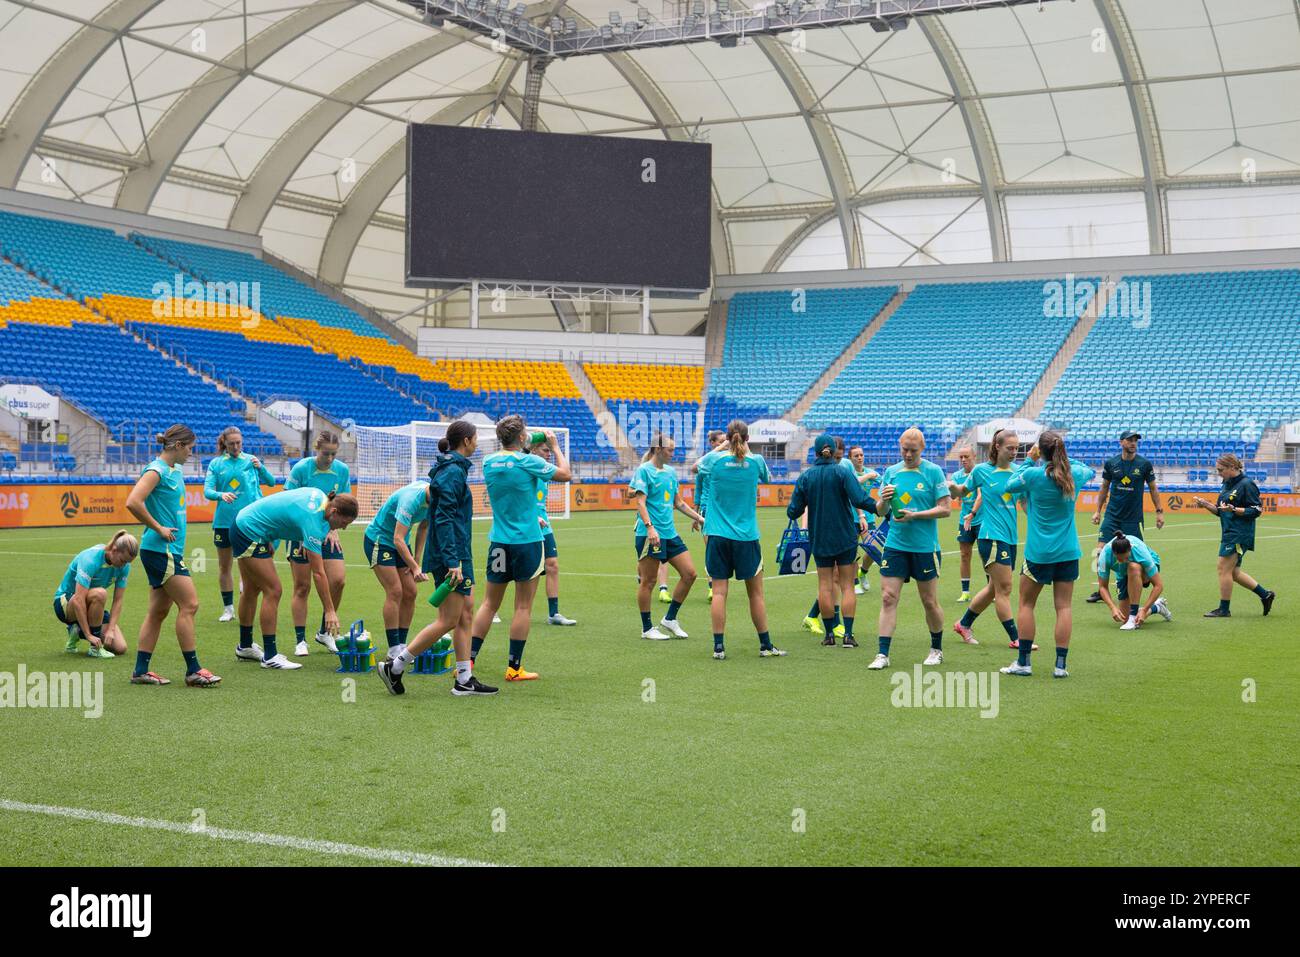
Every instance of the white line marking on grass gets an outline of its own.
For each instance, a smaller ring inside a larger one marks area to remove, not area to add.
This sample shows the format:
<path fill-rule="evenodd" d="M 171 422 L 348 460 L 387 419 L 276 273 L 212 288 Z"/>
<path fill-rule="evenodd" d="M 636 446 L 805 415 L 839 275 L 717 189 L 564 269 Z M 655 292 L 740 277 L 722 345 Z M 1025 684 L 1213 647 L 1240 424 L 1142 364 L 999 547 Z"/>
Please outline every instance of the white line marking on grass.
<path fill-rule="evenodd" d="M 0 810 L 4 810 L 176 833 L 256 845 L 279 847 L 319 854 L 354 857 L 384 862 L 433 867 L 496 866 L 486 862 L 448 857 L 406 850 L 367 847 L 338 842 L 213 827 L 197 828 L 190 823 L 127 816 L 94 810 L 36 804 L 0 799 Z"/>

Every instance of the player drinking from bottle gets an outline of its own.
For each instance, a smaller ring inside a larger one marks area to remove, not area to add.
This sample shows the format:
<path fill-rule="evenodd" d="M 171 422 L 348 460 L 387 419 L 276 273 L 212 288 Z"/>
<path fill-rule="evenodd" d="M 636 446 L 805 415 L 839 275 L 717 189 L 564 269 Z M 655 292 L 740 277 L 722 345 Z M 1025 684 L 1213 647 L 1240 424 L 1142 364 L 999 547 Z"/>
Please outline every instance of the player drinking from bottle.
<path fill-rule="evenodd" d="M 837 585 L 843 601 L 843 648 L 858 648 L 852 631 L 856 609 L 856 597 L 852 585 L 857 562 L 858 541 L 857 508 L 873 514 L 878 506 L 861 485 L 835 462 L 835 437 L 823 433 L 814 441 L 814 465 L 800 474 L 787 507 L 787 517 L 794 522 L 807 510 L 809 537 L 818 578 L 818 607 L 822 620 L 823 646 L 835 647 L 836 589 Z"/>
<path fill-rule="evenodd" d="M 471 421 L 459 420 L 450 424 L 444 437 L 439 440 L 439 454 L 429 472 L 430 504 L 429 528 L 421 568 L 432 576 L 439 590 L 448 587 L 435 621 L 419 631 L 413 640 L 397 654 L 378 665 L 377 673 L 392 695 L 404 694 L 402 675 L 408 666 L 442 636 L 451 631 L 456 661 L 456 672 L 451 691 L 454 696 L 493 695 L 499 689 L 482 683 L 473 675 L 471 648 L 473 568 L 472 547 L 473 498 L 466 478 L 477 447 L 477 429 Z"/>
<path fill-rule="evenodd" d="M 325 632 L 333 636 L 339 633 L 339 618 L 332 602 L 332 594 L 322 555 L 329 534 L 347 528 L 358 516 L 358 502 L 351 494 L 324 493 L 315 488 L 299 488 L 264 498 L 239 511 L 231 531 L 232 552 L 238 560 L 244 589 L 239 602 L 240 642 L 235 654 L 240 660 L 260 661 L 262 668 L 277 670 L 296 670 L 303 667 L 278 651 L 276 640 L 278 608 L 282 587 L 274 562 L 275 551 L 282 539 L 300 542 L 307 553 L 310 571 L 325 612 Z M 253 642 L 253 621 L 259 619 L 263 640 L 261 648 Z"/>
<path fill-rule="evenodd" d="M 1020 583 L 1018 659 L 1010 665 L 1001 669 L 1002 674 L 1031 676 L 1030 656 L 1035 635 L 1035 607 L 1042 588 L 1051 585 L 1056 616 L 1054 633 L 1056 650 L 1054 677 L 1067 678 L 1066 664 L 1072 630 L 1072 598 L 1081 552 L 1075 525 L 1075 501 L 1078 490 L 1093 477 L 1093 468 L 1069 459 L 1064 440 L 1058 432 L 1048 431 L 1041 435 L 1038 444 L 1043 466 L 1022 469 L 1008 480 L 1006 487 L 1008 493 L 1023 493 L 1027 504 L 1028 526 Z"/>
<path fill-rule="evenodd" d="M 299 488 L 315 488 L 325 493 L 348 494 L 351 489 L 350 469 L 346 463 L 338 460 L 339 438 L 331 432 L 322 430 L 315 443 L 315 455 L 304 458 L 293 466 L 284 487 L 286 491 Z M 312 582 L 308 552 L 299 542 L 289 541 L 288 556 L 293 584 L 291 611 L 295 634 L 295 656 L 305 656 L 309 650 L 305 638 L 309 594 Z M 321 554 L 330 588 L 333 607 L 338 613 L 346 577 L 346 568 L 338 531 L 331 531 L 322 548 Z M 321 621 L 315 640 L 333 653 L 337 650 L 333 638 L 326 630 L 323 611 Z"/>
<path fill-rule="evenodd" d="M 1121 630 L 1130 631 L 1139 628 L 1154 610 L 1169 622 L 1173 616 L 1163 595 L 1164 586 L 1160 571 L 1159 556 L 1141 540 L 1129 540 L 1121 531 L 1101 549 L 1096 564 L 1100 592 L 1116 623 L 1121 623 Z M 1127 579 L 1129 606 L 1126 611 L 1111 599 L 1108 590 L 1110 576 L 1112 572 Z M 1152 589 L 1149 600 L 1145 606 L 1141 606 L 1140 597 L 1147 585 Z"/>
<path fill-rule="evenodd" d="M 235 616 L 233 604 L 234 586 L 232 570 L 233 560 L 229 537 L 232 520 L 241 508 L 262 497 L 261 484 L 274 485 L 275 479 L 256 457 L 242 452 L 242 433 L 238 427 L 230 426 L 221 432 L 217 441 L 219 455 L 209 462 L 204 489 L 204 498 L 218 503 L 213 518 L 213 537 L 218 557 L 219 585 L 223 606 L 220 622 L 232 621 Z"/>
<path fill-rule="evenodd" d="M 1241 568 L 1246 552 L 1254 549 L 1256 521 L 1262 512 L 1259 490 L 1254 481 L 1245 475 L 1243 462 L 1230 452 L 1218 456 L 1216 470 L 1224 482 L 1214 504 L 1198 496 L 1193 498 L 1193 503 L 1218 517 L 1221 523 L 1221 535 L 1217 567 L 1220 596 L 1219 607 L 1203 615 L 1208 618 L 1231 617 L 1230 601 L 1234 582 L 1260 597 L 1264 617 L 1270 613 L 1276 594 L 1258 582 Z"/>
<path fill-rule="evenodd" d="M 472 628 L 471 657 L 476 659 L 509 584 L 514 583 L 514 609 L 509 628 L 509 650 L 505 680 L 514 682 L 538 679 L 538 674 L 523 669 L 522 662 L 539 575 L 543 574 L 545 561 L 542 529 L 537 520 L 537 496 L 543 482 L 568 482 L 571 476 L 570 465 L 553 431 L 529 434 L 521 415 L 509 415 L 496 423 L 496 434 L 502 450 L 483 459 L 484 479 L 494 518 L 489 534 L 485 597 L 474 618 Z M 556 462 L 552 463 L 525 450 L 527 446 L 544 440 Z"/>
<path fill-rule="evenodd" d="M 76 555 L 68 566 L 54 596 L 55 617 L 67 627 L 68 640 L 64 651 L 76 654 L 79 640 L 84 637 L 90 644 L 88 657 L 111 658 L 125 653 L 127 646 L 120 627 L 121 614 L 131 563 L 139 552 L 139 544 L 135 537 L 121 529 L 110 540 L 108 544 L 91 546 Z M 114 592 L 111 608 L 106 614 L 109 584 L 113 586 Z"/>
<path fill-rule="evenodd" d="M 417 480 L 391 494 L 369 524 L 363 538 L 363 551 L 385 594 L 382 614 L 390 658 L 405 646 L 420 582 L 428 578 L 412 554 L 422 550 L 427 528 L 430 500 L 430 488 L 427 480 Z M 412 527 L 417 529 L 414 551 L 407 540 Z"/>
<path fill-rule="evenodd" d="M 678 613 L 696 579 L 696 571 L 686 545 L 677 533 L 673 511 L 679 511 L 691 518 L 693 530 L 700 531 L 704 519 L 683 499 L 677 474 L 670 463 L 676 443 L 662 432 L 653 437 L 649 452 L 650 458 L 639 466 L 629 485 L 631 498 L 638 515 L 634 533 L 639 575 L 637 599 L 641 620 L 641 638 L 664 641 L 670 637 L 687 638 L 687 634 L 677 620 Z M 653 625 L 650 612 L 651 586 L 663 564 L 670 564 L 678 572 L 679 580 L 666 613 L 659 624 L 671 634 L 666 634 Z"/>
<path fill-rule="evenodd" d="M 887 468 L 881 479 L 879 510 L 890 510 L 891 524 L 880 564 L 881 586 L 881 607 L 878 619 L 878 654 L 868 666 L 869 670 L 882 670 L 890 665 L 889 656 L 902 586 L 909 580 L 915 580 L 931 639 L 931 649 L 924 661 L 925 666 L 942 664 L 943 612 L 937 595 L 941 556 L 939 549 L 937 520 L 951 515 L 951 498 L 947 478 L 939 466 L 921 457 L 926 443 L 924 433 L 918 428 L 908 428 L 899 438 L 901 461 Z"/>
<path fill-rule="evenodd" d="M 145 685 L 167 685 L 169 680 L 149 668 L 163 624 L 174 605 L 177 611 L 176 634 L 186 664 L 185 685 L 192 687 L 214 687 L 222 679 L 200 666 L 197 654 L 194 623 L 198 607 L 198 598 L 189 570 L 184 561 L 186 525 L 185 483 L 181 466 L 188 460 L 196 440 L 195 432 L 183 424 L 175 424 L 157 437 L 163 449 L 146 467 L 128 496 L 126 506 L 133 516 L 147 527 L 140 544 L 140 559 L 151 588 L 149 605 L 138 636 L 136 663 L 130 682 Z"/>
<path fill-rule="evenodd" d="M 756 512 L 759 484 L 770 480 L 765 459 L 749 451 L 747 425 L 741 420 L 732 420 L 726 431 L 727 445 L 716 448 L 698 462 L 698 475 L 704 477 L 709 491 L 710 511 L 705 517 L 704 530 L 706 538 L 706 571 L 714 586 L 711 604 L 711 620 L 714 640 L 713 657 L 719 660 L 725 659 L 726 602 L 731 576 L 744 582 L 748 596 L 751 620 L 758 634 L 760 657 L 784 656 L 785 652 L 775 647 L 770 640 L 763 588 L 761 544 Z"/>

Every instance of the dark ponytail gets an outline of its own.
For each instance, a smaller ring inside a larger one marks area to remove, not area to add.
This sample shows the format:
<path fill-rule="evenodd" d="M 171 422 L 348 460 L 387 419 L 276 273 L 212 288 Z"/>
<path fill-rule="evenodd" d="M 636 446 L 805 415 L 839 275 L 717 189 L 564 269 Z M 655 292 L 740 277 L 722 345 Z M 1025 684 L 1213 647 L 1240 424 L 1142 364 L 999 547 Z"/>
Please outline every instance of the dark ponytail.
<path fill-rule="evenodd" d="M 327 494 L 327 500 L 333 507 L 333 513 L 350 521 L 355 521 L 359 513 L 359 508 L 357 500 L 353 495 L 346 493 L 337 493 L 332 491 Z"/>
<path fill-rule="evenodd" d="M 1047 474 L 1057 486 L 1065 498 L 1072 499 L 1075 495 L 1075 485 L 1063 437 L 1057 432 L 1050 430 L 1041 434 L 1039 441 L 1039 448 L 1046 463 L 1045 468 Z"/>
<path fill-rule="evenodd" d="M 445 453 L 458 448 L 469 438 L 477 433 L 476 425 L 466 420 L 456 420 L 450 424 L 444 436 L 438 440 L 439 451 Z"/>
<path fill-rule="evenodd" d="M 1129 554 L 1132 549 L 1131 542 L 1122 531 L 1117 533 L 1111 542 L 1112 553 L 1116 556 L 1125 555 Z"/>

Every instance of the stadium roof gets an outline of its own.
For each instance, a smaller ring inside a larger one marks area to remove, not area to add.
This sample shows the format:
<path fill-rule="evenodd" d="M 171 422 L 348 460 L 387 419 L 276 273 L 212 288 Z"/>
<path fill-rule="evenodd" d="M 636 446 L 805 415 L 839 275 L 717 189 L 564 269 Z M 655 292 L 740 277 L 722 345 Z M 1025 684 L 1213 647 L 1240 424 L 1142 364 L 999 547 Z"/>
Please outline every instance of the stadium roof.
<path fill-rule="evenodd" d="M 1104 220 L 1118 252 L 1170 251 L 1171 201 L 1184 189 L 1300 184 L 1300 6 L 1293 0 L 1052 0 L 1044 4 L 931 16 L 883 34 L 863 25 L 749 39 L 733 50 L 708 43 L 556 61 L 546 73 L 540 116 L 544 130 L 646 137 L 706 138 L 714 148 L 715 272 L 738 273 L 792 268 L 1032 258 L 1059 242 L 1035 236 L 1088 209 L 1087 230 Z M 400 304 L 382 291 L 401 287 L 404 125 L 408 120 L 518 126 L 526 68 L 520 53 L 494 51 L 488 40 L 455 27 L 433 28 L 397 0 L 0 0 L 1 185 L 261 234 L 269 249 L 387 308 Z M 557 12 L 587 25 L 605 22 L 611 9 L 666 18 L 685 8 L 679 0 L 549 0 L 529 5 L 529 15 L 544 20 Z M 1238 240 L 1270 245 L 1267 212 L 1251 216 L 1260 235 Z"/>

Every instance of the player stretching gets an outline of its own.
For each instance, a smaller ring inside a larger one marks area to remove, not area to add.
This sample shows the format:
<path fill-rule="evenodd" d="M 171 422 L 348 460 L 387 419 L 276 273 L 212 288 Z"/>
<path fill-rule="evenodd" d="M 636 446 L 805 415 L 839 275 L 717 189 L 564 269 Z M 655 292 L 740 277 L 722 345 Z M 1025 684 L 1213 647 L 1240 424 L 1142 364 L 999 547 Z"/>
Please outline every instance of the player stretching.
<path fill-rule="evenodd" d="M 908 428 L 899 438 L 901 461 L 887 468 L 881 479 L 879 511 L 890 510 L 891 524 L 880 564 L 881 586 L 881 606 L 878 622 L 878 654 L 868 666 L 869 670 L 882 670 L 890 666 L 889 653 L 897 617 L 897 607 L 903 584 L 915 579 L 931 640 L 931 649 L 924 661 L 925 666 L 942 664 L 943 613 L 938 597 L 938 582 L 941 560 L 938 537 L 937 520 L 951 515 L 951 495 L 946 477 L 939 466 L 921 457 L 926 444 L 923 432 L 918 428 Z"/>
<path fill-rule="evenodd" d="M 219 622 L 231 621 L 236 617 L 233 604 L 234 586 L 232 571 L 233 563 L 229 534 L 233 519 L 242 507 L 262 497 L 261 484 L 274 485 L 275 479 L 256 457 L 242 452 L 242 434 L 238 427 L 231 426 L 221 432 L 217 441 L 219 455 L 209 462 L 204 489 L 205 499 L 218 502 L 213 519 L 213 537 L 218 556 L 219 580 L 223 609 Z"/>
<path fill-rule="evenodd" d="M 548 507 L 549 481 L 540 483 L 537 493 L 538 522 L 543 534 L 543 553 L 545 565 L 545 584 L 548 603 L 548 612 L 547 623 L 556 626 L 572 626 L 577 624 L 576 620 L 567 617 L 559 612 L 559 574 L 558 549 L 553 529 L 549 520 Z M 545 441 L 531 445 L 530 451 L 545 460 L 549 455 L 549 447 Z"/>
<path fill-rule="evenodd" d="M 139 544 L 135 537 L 121 529 L 104 545 L 91 546 L 76 555 L 68 566 L 54 596 L 54 610 L 59 621 L 67 626 L 68 640 L 64 651 L 76 654 L 79 640 L 84 637 L 90 644 L 88 657 L 111 658 L 125 653 L 127 646 L 120 627 L 121 614 L 131 562 L 139 554 Z M 110 612 L 104 613 L 108 599 L 107 590 L 110 584 L 114 586 L 114 594 Z"/>
<path fill-rule="evenodd" d="M 775 647 L 770 641 L 763 588 L 761 543 L 756 511 L 759 484 L 769 480 L 768 468 L 763 457 L 750 453 L 748 427 L 742 420 L 733 420 L 728 426 L 726 434 L 727 445 L 718 447 L 698 461 L 698 474 L 707 482 L 711 507 L 704 524 L 706 540 L 706 572 L 714 584 L 711 606 L 711 619 L 714 641 L 713 658 L 725 659 L 726 600 L 731 576 L 744 582 L 748 596 L 751 620 L 758 634 L 760 657 L 785 656 L 785 652 Z"/>
<path fill-rule="evenodd" d="M 1198 496 L 1193 498 L 1194 504 L 1218 516 L 1221 523 L 1221 537 L 1217 566 L 1220 597 L 1219 607 L 1203 615 L 1208 618 L 1231 617 L 1230 602 L 1234 582 L 1255 593 L 1261 599 L 1263 616 L 1268 616 L 1276 597 L 1275 592 L 1269 590 L 1241 569 L 1246 552 L 1254 549 L 1255 523 L 1262 511 L 1259 491 L 1254 481 L 1244 474 L 1244 465 L 1238 457 L 1226 452 L 1216 460 L 1216 470 L 1224 482 L 1214 504 Z"/>
<path fill-rule="evenodd" d="M 1015 431 L 1000 429 L 993 434 L 989 452 L 989 461 L 975 466 L 964 481 L 950 483 L 950 491 L 962 499 L 964 509 L 968 500 L 979 498 L 978 502 L 966 512 L 965 527 L 978 527 L 977 549 L 988 580 L 974 597 L 959 622 L 954 625 L 954 630 L 967 644 L 979 644 L 971 631 L 977 618 L 992 603 L 1012 648 L 1018 648 L 1018 630 L 1011 606 L 1012 574 L 1017 558 L 1018 538 L 1017 494 L 1006 491 L 1006 486 L 1013 474 L 1037 462 L 1037 448 L 1017 467 L 1014 462 L 1019 446 L 1019 437 Z"/>
<path fill-rule="evenodd" d="M 979 521 L 968 521 L 977 496 L 962 496 L 957 525 L 957 540 L 959 548 L 959 570 L 962 588 L 956 602 L 963 603 L 970 601 L 971 564 L 973 545 L 980 537 Z M 961 446 L 956 452 L 961 467 L 949 477 L 950 484 L 964 484 L 974 468 L 974 451 L 968 446 Z"/>
<path fill-rule="evenodd" d="M 709 453 L 726 445 L 727 433 L 717 429 L 708 431 L 705 454 L 690 468 L 696 477 L 694 491 L 694 508 L 704 518 L 707 527 L 707 510 L 709 495 L 709 475 L 700 473 L 700 464 Z M 661 597 L 666 591 L 666 568 L 660 567 Z M 713 598 L 713 582 L 709 577 L 707 597 L 711 603 Z M 706 577 L 707 575 L 708 536 L 706 532 L 703 536 L 706 553 Z"/>
<path fill-rule="evenodd" d="M 350 469 L 347 464 L 337 459 L 340 439 L 330 431 L 321 431 L 315 443 L 316 454 L 302 459 L 293 466 L 284 487 L 286 491 L 301 488 L 315 488 L 325 493 L 349 494 L 351 489 Z M 293 584 L 291 611 L 295 634 L 295 656 L 306 656 L 309 650 L 305 637 L 308 603 L 312 579 L 307 551 L 297 540 L 288 543 L 288 556 Z M 338 612 L 345 584 L 346 568 L 338 532 L 332 530 L 323 545 L 321 553 L 334 609 Z M 333 637 L 326 631 L 323 613 L 315 640 L 332 652 L 337 651 Z"/>
<path fill-rule="evenodd" d="M 405 647 L 420 582 L 427 580 L 427 576 L 421 569 L 408 542 L 410 528 L 417 527 L 414 551 L 422 550 L 426 533 L 430 502 L 430 488 L 427 480 L 417 480 L 391 494 L 369 524 L 363 538 L 363 549 L 368 562 L 384 591 L 385 597 L 382 611 L 389 658 Z"/>
<path fill-rule="evenodd" d="M 451 631 L 456 659 L 456 673 L 451 692 L 455 696 L 494 695 L 499 689 L 481 683 L 472 673 L 471 645 L 473 568 L 472 549 L 473 498 L 467 482 L 470 461 L 477 448 L 477 429 L 473 423 L 459 419 L 449 425 L 445 436 L 439 440 L 439 454 L 429 472 L 431 502 L 429 528 L 421 569 L 430 574 L 438 586 L 449 580 L 451 589 L 439 607 L 437 620 L 419 631 L 406 648 L 379 664 L 376 672 L 392 695 L 404 694 L 402 676 L 406 668 L 436 640 Z"/>
<path fill-rule="evenodd" d="M 692 529 L 699 531 L 704 519 L 683 499 L 677 474 L 670 463 L 675 447 L 674 440 L 659 432 L 652 441 L 648 459 L 639 466 L 630 483 L 630 494 L 638 515 L 634 533 L 639 575 L 637 599 L 641 620 L 641 638 L 653 640 L 667 640 L 670 636 L 653 625 L 650 611 L 651 583 L 656 581 L 661 565 L 670 564 L 678 573 L 679 581 L 665 615 L 659 624 L 675 638 L 689 637 L 677 621 L 678 613 L 696 579 L 696 571 L 688 549 L 675 529 L 674 511 L 680 511 L 692 519 Z"/>
<path fill-rule="evenodd" d="M 799 475 L 786 513 L 790 521 L 798 520 L 806 508 L 809 514 L 808 524 L 810 543 L 818 575 L 818 607 L 822 620 L 823 646 L 835 647 L 836 588 L 838 584 L 843 602 L 843 648 L 858 648 L 852 632 L 856 607 L 856 597 L 852 585 L 857 562 L 858 541 L 857 508 L 873 514 L 878 507 L 862 486 L 835 462 L 835 437 L 822 433 L 814 443 L 814 465 Z"/>
<path fill-rule="evenodd" d="M 235 655 L 241 660 L 260 661 L 262 667 L 275 670 L 296 670 L 302 667 L 301 663 L 291 661 L 276 649 L 276 628 L 282 587 L 274 562 L 274 553 L 281 540 L 299 541 L 307 552 L 310 571 L 325 610 L 324 625 L 327 634 L 338 635 L 339 619 L 334 607 L 322 556 L 323 545 L 331 533 L 348 527 L 358 516 L 357 500 L 349 494 L 324 493 L 314 488 L 302 488 L 284 492 L 262 499 L 242 510 L 236 517 L 231 536 L 232 550 L 239 563 L 241 578 L 246 584 L 239 603 L 240 643 Z M 253 642 L 253 619 L 258 616 L 258 597 L 262 600 L 259 620 L 264 643 L 261 648 Z"/>
<path fill-rule="evenodd" d="M 1056 655 L 1053 677 L 1067 678 L 1066 662 L 1072 631 L 1072 598 L 1081 552 L 1075 524 L 1075 501 L 1078 489 L 1093 477 L 1093 469 L 1081 463 L 1070 461 L 1064 441 L 1058 432 L 1048 431 L 1041 434 L 1038 445 L 1043 467 L 1023 468 L 1007 482 L 1006 491 L 1013 494 L 1024 492 L 1028 515 L 1027 537 L 1020 581 L 1018 660 L 999 670 L 1005 674 L 1027 676 L 1031 674 L 1030 658 L 1035 634 L 1035 607 L 1042 588 L 1051 584 L 1056 617 L 1054 632 Z"/>
<path fill-rule="evenodd" d="M 1154 467 L 1151 462 L 1136 452 L 1142 436 L 1135 431 L 1127 430 L 1120 435 L 1121 453 L 1106 461 L 1103 467 L 1101 484 L 1096 508 L 1092 517 L 1093 525 L 1099 525 L 1098 546 L 1102 546 L 1120 532 L 1130 539 L 1144 540 L 1144 514 L 1142 496 L 1144 486 L 1148 487 L 1156 515 L 1156 527 L 1161 530 L 1164 525 L 1164 512 L 1157 486 Z M 1119 604 L 1123 605 L 1127 600 L 1127 580 L 1121 577 L 1118 582 Z M 1088 603 L 1102 602 L 1101 592 L 1096 591 L 1087 598 Z"/>
<path fill-rule="evenodd" d="M 509 628 L 509 648 L 506 681 L 536 680 L 539 674 L 523 670 L 522 662 L 538 580 L 544 569 L 543 533 L 537 520 L 537 494 L 543 482 L 568 482 L 571 477 L 570 465 L 553 432 L 544 431 L 545 441 L 555 459 L 554 463 L 524 451 L 528 436 L 524 421 L 520 415 L 509 415 L 496 423 L 496 434 L 502 450 L 483 459 L 483 475 L 494 518 L 489 534 L 485 598 L 474 617 L 472 627 L 471 660 L 476 660 L 509 584 L 514 583 L 514 609 Z"/>
<path fill-rule="evenodd" d="M 1099 590 L 1115 621 L 1121 623 L 1120 630 L 1131 631 L 1141 626 L 1154 611 L 1170 622 L 1173 616 L 1163 595 L 1163 580 L 1160 573 L 1159 556 L 1141 540 L 1130 540 L 1120 531 L 1099 553 L 1096 565 L 1099 584 Z M 1111 571 L 1127 579 L 1129 607 L 1126 612 L 1110 598 L 1108 588 Z M 1152 589 L 1148 603 L 1143 607 L 1140 602 L 1141 591 L 1148 586 Z"/>
<path fill-rule="evenodd" d="M 186 665 L 185 685 L 193 687 L 213 687 L 221 681 L 220 677 L 201 667 L 196 650 L 195 626 L 198 598 L 188 567 L 184 564 L 186 521 L 185 485 L 182 467 L 191 454 L 197 436 L 187 425 L 174 424 L 157 438 L 163 450 L 145 469 L 128 496 L 126 506 L 133 516 L 147 527 L 140 544 L 140 559 L 151 588 L 149 605 L 138 636 L 136 663 L 130 682 L 148 685 L 167 685 L 170 681 L 148 668 L 163 625 L 174 604 L 177 610 L 176 634 Z"/>

